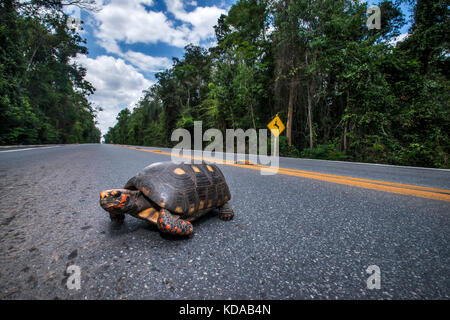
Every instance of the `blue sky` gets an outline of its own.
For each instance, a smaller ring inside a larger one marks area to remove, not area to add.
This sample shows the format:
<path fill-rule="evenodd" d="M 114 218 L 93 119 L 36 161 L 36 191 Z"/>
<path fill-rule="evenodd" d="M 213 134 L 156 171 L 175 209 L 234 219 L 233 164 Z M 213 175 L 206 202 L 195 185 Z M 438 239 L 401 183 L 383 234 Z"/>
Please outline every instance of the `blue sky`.
<path fill-rule="evenodd" d="M 155 73 L 164 70 L 172 65 L 172 57 L 181 57 L 187 44 L 192 43 L 206 47 L 213 45 L 215 40 L 213 27 L 221 14 L 226 14 L 236 0 L 96 0 L 96 5 L 99 10 L 94 12 L 81 11 L 73 7 L 66 10 L 71 17 L 81 17 L 84 23 L 81 33 L 82 37 L 87 40 L 88 55 L 79 55 L 74 61 L 88 69 L 86 79 L 92 83 L 96 91 L 89 99 L 94 105 L 104 109 L 98 115 L 97 121 L 102 134 L 106 133 L 109 127 L 114 125 L 116 116 L 120 110 L 127 107 L 132 109 L 142 95 L 142 91 L 148 89 L 155 81 Z"/>
<path fill-rule="evenodd" d="M 86 79 L 92 83 L 97 90 L 89 99 L 94 105 L 102 107 L 103 111 L 98 114 L 98 126 L 104 135 L 109 127 L 114 125 L 116 116 L 120 110 L 127 107 L 132 109 L 142 95 L 142 91 L 148 89 L 155 81 L 155 73 L 171 66 L 173 57 L 182 57 L 184 45 L 192 43 L 206 47 L 213 45 L 215 40 L 213 27 L 221 14 L 226 14 L 231 7 L 237 0 L 96 0 L 96 5 L 100 10 L 93 12 L 80 11 L 69 8 L 68 13 L 75 17 L 80 16 L 84 23 L 81 34 L 87 41 L 88 55 L 77 56 L 76 62 L 84 66 L 87 70 Z M 370 0 L 369 5 L 379 2 Z M 401 31 L 406 34 L 407 26 Z"/>

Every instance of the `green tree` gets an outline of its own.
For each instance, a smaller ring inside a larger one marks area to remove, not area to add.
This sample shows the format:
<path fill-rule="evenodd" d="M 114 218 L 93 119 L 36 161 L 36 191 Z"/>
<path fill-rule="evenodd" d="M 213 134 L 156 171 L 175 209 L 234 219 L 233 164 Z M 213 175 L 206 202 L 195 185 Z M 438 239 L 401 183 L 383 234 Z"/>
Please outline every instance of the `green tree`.
<path fill-rule="evenodd" d="M 95 91 L 92 85 L 84 80 L 86 70 L 70 62 L 75 55 L 88 53 L 84 41 L 76 32 L 67 28 L 66 17 L 62 11 L 65 1 L 16 1 L 8 0 L 0 3 L 0 119 L 1 123 L 0 136 L 0 144 L 65 143 L 99 142 L 101 133 L 95 126 L 96 111 L 87 100 L 87 96 Z M 88 2 L 79 0 L 72 3 L 80 5 L 89 4 Z"/>
<path fill-rule="evenodd" d="M 189 44 L 182 59 L 175 58 L 172 67 L 156 75 L 157 83 L 147 91 L 132 112 L 120 111 L 117 124 L 104 136 L 106 142 L 167 146 L 171 146 L 170 137 L 174 129 L 181 127 L 192 131 L 194 121 L 202 120 L 204 129 L 215 127 L 225 132 L 226 128 L 264 128 L 276 113 L 287 123 L 287 133 L 280 138 L 281 155 L 293 156 L 439 167 L 448 167 L 450 120 L 448 66 L 448 1 L 415 1 L 409 0 L 381 1 L 377 4 L 382 10 L 381 29 L 367 29 L 367 3 L 355 0 L 281 0 L 277 1 L 241 0 L 233 5 L 228 14 L 220 17 L 215 28 L 217 45 L 207 50 Z M 399 6 L 407 2 L 415 8 L 412 26 L 406 39 L 397 45 L 391 44 L 405 22 Z"/>

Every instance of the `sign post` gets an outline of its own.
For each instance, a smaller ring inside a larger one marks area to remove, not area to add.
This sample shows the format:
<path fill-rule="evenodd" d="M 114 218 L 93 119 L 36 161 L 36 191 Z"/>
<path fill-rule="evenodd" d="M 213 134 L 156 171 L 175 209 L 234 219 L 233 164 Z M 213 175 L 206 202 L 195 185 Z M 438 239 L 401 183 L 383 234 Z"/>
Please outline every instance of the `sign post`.
<path fill-rule="evenodd" d="M 278 138 L 281 133 L 285 130 L 285 126 L 277 114 L 267 126 L 272 133 L 274 137 L 274 144 L 273 148 L 274 156 L 278 156 L 278 147 L 277 149 L 278 143 Z"/>

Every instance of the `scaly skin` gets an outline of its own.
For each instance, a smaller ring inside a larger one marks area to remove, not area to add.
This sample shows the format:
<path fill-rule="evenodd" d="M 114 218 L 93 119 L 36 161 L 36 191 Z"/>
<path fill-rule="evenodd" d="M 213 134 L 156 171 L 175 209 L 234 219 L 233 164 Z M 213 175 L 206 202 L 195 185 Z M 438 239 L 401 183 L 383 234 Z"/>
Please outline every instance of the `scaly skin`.
<path fill-rule="evenodd" d="M 234 213 L 231 207 L 228 203 L 226 203 L 220 207 L 219 210 L 219 218 L 222 220 L 227 221 L 231 220 L 234 216 Z"/>
<path fill-rule="evenodd" d="M 114 189 L 112 190 L 105 190 L 100 193 L 100 204 L 105 210 L 109 212 L 111 220 L 119 223 L 123 222 L 125 218 L 125 214 L 129 214 L 139 218 L 138 214 L 144 210 L 153 207 L 150 201 L 148 201 L 142 193 L 143 192 L 123 189 Z"/>
<path fill-rule="evenodd" d="M 159 215 L 157 226 L 159 230 L 165 233 L 169 233 L 175 235 L 184 235 L 189 236 L 193 234 L 193 227 L 191 223 L 183 219 L 178 216 L 172 214 L 168 211 L 164 209 L 161 209 Z"/>

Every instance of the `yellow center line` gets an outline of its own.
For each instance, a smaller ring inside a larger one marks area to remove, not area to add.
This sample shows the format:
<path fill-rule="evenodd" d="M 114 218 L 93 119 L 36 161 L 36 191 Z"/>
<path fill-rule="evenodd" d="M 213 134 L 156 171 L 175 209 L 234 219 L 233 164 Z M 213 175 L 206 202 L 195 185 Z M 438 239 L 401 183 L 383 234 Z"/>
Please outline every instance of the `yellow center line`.
<path fill-rule="evenodd" d="M 444 189 L 440 189 L 428 187 L 412 185 L 377 180 L 373 180 L 353 177 L 342 176 L 330 174 L 314 172 L 306 171 L 295 169 L 283 168 L 278 169 L 282 171 L 301 173 L 306 174 L 311 174 L 319 176 L 334 178 L 339 179 L 343 179 L 357 181 L 372 183 L 398 187 L 414 189 L 441 193 L 445 193 L 450 194 L 450 190 Z M 254 165 L 266 168 L 270 168 L 269 166 L 265 166 L 257 164 Z"/>
<path fill-rule="evenodd" d="M 350 177 L 329 174 L 305 171 L 295 169 L 283 168 L 276 169 L 271 167 L 257 164 L 250 165 L 246 164 L 241 164 L 234 162 L 212 158 L 199 157 L 195 156 L 182 156 L 184 155 L 159 150 L 145 149 L 144 148 L 115 145 L 135 150 L 155 153 L 170 156 L 176 156 L 184 158 L 202 160 L 238 167 L 254 170 L 262 170 L 292 176 L 317 180 L 357 187 L 367 189 L 393 193 L 431 199 L 440 200 L 450 202 L 450 190 L 403 184 L 391 182 Z"/>

